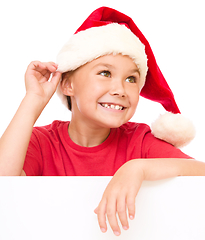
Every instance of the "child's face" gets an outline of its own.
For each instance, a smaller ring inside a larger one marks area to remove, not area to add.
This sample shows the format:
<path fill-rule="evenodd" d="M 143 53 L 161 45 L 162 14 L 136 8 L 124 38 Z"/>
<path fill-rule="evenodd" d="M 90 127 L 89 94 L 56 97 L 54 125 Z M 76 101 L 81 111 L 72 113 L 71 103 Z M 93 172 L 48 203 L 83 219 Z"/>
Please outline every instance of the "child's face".
<path fill-rule="evenodd" d="M 119 55 L 106 55 L 86 64 L 78 69 L 70 76 L 69 81 L 70 90 L 68 95 L 71 95 L 72 109 L 72 119 L 97 127 L 112 128 L 118 127 L 130 120 L 130 118 L 134 115 L 139 99 L 139 77 L 140 77 L 138 69 L 134 62 L 129 57 L 118 54 Z"/>

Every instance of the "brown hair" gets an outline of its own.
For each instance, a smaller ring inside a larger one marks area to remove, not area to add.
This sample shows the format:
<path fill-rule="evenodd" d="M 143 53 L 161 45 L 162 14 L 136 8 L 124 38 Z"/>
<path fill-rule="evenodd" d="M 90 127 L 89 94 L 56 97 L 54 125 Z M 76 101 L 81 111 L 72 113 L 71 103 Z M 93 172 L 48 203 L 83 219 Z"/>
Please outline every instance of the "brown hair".
<path fill-rule="evenodd" d="M 68 109 L 71 111 L 71 105 L 72 107 L 71 103 L 71 99 L 70 96 L 67 96 Z"/>

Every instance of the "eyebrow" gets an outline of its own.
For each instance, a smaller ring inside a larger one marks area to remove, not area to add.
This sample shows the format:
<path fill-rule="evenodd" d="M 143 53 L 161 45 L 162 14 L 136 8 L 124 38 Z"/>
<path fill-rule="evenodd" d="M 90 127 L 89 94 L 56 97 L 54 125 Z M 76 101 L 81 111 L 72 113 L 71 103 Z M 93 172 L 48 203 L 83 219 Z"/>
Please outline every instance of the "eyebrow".
<path fill-rule="evenodd" d="M 140 76 L 140 72 L 138 68 L 134 69 L 130 71 L 131 75 L 132 73 L 136 73 L 137 72 Z"/>
<path fill-rule="evenodd" d="M 106 63 L 100 63 L 98 64 L 94 66 L 93 66 L 92 70 L 93 69 L 99 66 L 102 66 L 113 69 L 116 68 L 114 66 Z M 134 68 L 136 69 L 133 69 L 129 71 L 131 75 L 132 74 L 137 72 L 140 76 L 140 72 L 138 68 Z"/>
<path fill-rule="evenodd" d="M 112 65 L 105 63 L 98 63 L 100 64 L 95 64 L 97 65 L 93 66 L 93 69 L 99 66 L 103 66 L 109 68 L 114 68 L 113 65 Z"/>

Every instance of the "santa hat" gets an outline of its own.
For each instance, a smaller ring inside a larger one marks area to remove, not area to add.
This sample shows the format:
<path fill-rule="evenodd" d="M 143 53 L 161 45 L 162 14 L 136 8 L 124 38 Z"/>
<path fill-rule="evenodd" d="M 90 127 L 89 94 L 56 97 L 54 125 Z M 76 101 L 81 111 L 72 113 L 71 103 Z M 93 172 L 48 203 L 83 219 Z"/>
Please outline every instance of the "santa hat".
<path fill-rule="evenodd" d="M 119 54 L 126 55 L 133 59 L 140 71 L 140 95 L 151 100 L 162 104 L 162 105 L 168 112 L 161 116 L 151 126 L 153 135 L 158 138 L 170 143 L 176 147 L 181 147 L 188 144 L 195 137 L 195 130 L 191 121 L 182 116 L 176 103 L 172 92 L 158 66 L 149 43 L 130 17 L 120 12 L 110 8 L 102 7 L 95 10 L 84 22 L 64 46 L 57 56 L 58 71 L 63 73 L 65 72 L 74 70 L 83 65 L 99 57 L 109 54 Z M 67 98 L 58 89 L 58 92 L 61 96 L 65 104 Z"/>

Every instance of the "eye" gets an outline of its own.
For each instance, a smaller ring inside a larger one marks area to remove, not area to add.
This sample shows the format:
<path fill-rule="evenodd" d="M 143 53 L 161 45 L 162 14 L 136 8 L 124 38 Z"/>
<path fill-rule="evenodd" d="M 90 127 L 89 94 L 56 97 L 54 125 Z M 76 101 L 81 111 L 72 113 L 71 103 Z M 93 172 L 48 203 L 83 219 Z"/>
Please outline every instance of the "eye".
<path fill-rule="evenodd" d="M 108 71 L 103 71 L 98 74 L 105 77 L 111 77 L 111 73 Z"/>
<path fill-rule="evenodd" d="M 128 77 L 125 81 L 131 83 L 136 83 L 136 78 L 137 77 L 132 76 Z"/>

